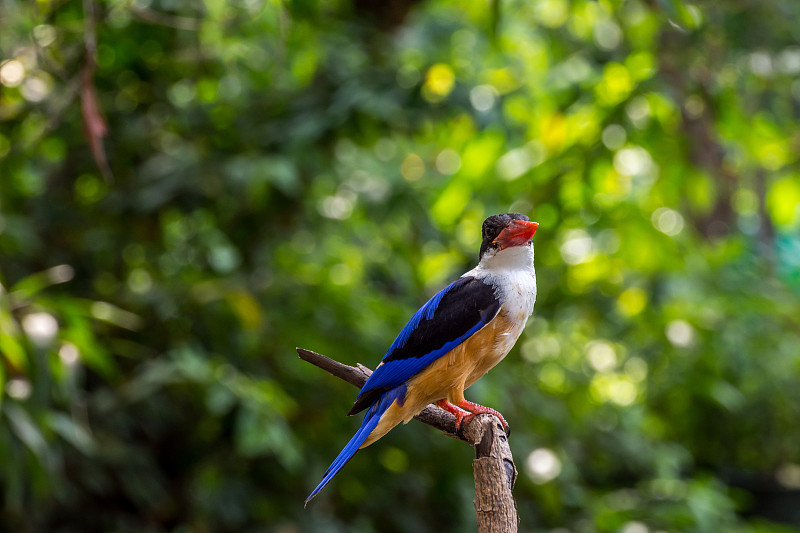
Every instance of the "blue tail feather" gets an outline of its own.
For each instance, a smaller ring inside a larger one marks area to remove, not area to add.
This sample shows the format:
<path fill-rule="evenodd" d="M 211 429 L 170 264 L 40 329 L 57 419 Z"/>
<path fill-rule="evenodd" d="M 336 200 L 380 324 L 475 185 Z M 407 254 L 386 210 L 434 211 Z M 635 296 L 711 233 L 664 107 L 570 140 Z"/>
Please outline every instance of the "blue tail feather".
<path fill-rule="evenodd" d="M 359 429 L 327 469 L 322 480 L 305 500 L 305 505 L 323 489 L 354 455 L 376 427 L 382 416 L 396 399 L 401 405 L 405 397 L 406 387 L 403 385 L 386 392 L 377 399 L 367 411 Z"/>

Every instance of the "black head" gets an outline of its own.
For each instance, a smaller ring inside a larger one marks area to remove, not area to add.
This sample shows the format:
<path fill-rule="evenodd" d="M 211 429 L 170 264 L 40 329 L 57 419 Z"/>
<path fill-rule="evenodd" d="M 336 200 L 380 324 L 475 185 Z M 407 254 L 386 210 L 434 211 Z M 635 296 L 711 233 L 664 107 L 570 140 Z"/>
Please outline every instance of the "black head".
<path fill-rule="evenodd" d="M 527 222 L 530 221 L 529 217 L 520 213 L 509 213 L 490 216 L 484 222 L 482 228 L 482 243 L 480 249 L 480 257 L 482 257 L 487 250 L 491 248 L 501 249 L 501 245 L 495 241 L 500 235 L 513 221 L 518 220 Z"/>

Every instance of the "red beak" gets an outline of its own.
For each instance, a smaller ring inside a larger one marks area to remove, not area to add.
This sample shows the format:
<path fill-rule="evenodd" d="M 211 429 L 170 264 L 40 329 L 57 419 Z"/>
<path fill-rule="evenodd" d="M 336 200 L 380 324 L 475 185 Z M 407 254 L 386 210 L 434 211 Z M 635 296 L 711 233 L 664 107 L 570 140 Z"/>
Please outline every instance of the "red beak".
<path fill-rule="evenodd" d="M 513 246 L 525 245 L 530 242 L 539 225 L 537 222 L 518 220 L 514 220 L 507 225 L 493 242 L 500 245 L 500 250 Z"/>

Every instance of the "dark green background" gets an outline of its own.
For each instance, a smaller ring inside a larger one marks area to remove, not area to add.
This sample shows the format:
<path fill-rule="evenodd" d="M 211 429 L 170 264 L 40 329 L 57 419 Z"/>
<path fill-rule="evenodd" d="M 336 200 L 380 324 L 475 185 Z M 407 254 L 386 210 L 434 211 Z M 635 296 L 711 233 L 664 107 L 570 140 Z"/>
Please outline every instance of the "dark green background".
<path fill-rule="evenodd" d="M 471 531 L 475 528 L 470 448 L 414 421 L 357 456 L 306 511 L 301 503 L 360 422 L 346 416 L 357 390 L 296 358 L 295 345 L 373 367 L 412 312 L 449 280 L 475 265 L 482 219 L 497 212 L 522 211 L 542 224 L 535 238 L 539 296 L 533 319 L 509 357 L 468 392 L 469 398 L 501 410 L 513 428 L 511 444 L 521 474 L 515 492 L 524 532 L 793 532 L 800 524 L 800 164 L 800 3 L 790 0 L 716 2 L 581 0 L 380 2 L 245 0 L 6 1 L 0 4 L 0 373 L 0 530 L 19 532 Z M 100 150 L 96 142 L 103 117 L 109 127 Z"/>

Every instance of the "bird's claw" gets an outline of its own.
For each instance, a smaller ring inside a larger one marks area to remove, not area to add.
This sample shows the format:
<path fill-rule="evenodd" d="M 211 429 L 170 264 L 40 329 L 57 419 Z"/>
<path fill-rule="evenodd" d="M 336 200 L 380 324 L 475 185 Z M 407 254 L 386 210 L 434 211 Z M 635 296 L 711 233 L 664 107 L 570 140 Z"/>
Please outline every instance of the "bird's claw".
<path fill-rule="evenodd" d="M 475 415 L 483 413 L 473 413 L 468 415 L 467 415 L 460 420 L 457 420 L 456 425 L 456 429 L 455 433 L 460 439 L 466 440 L 466 436 L 464 432 L 465 423 L 468 423 Z M 511 429 L 509 425 L 505 424 L 504 425 L 501 420 L 501 425 L 504 431 L 506 438 L 510 438 Z"/>
<path fill-rule="evenodd" d="M 501 424 L 506 436 L 510 436 L 511 429 L 506 420 L 497 412 L 487 408 L 487 411 L 472 412 L 461 417 L 457 416 L 456 425 L 456 433 L 463 437 L 463 428 L 465 423 L 469 423 L 470 420 L 477 415 L 482 414 L 490 414 L 495 416 Z"/>
<path fill-rule="evenodd" d="M 501 414 L 496 410 L 473 403 L 465 400 L 455 405 L 446 400 L 439 400 L 436 404 L 455 416 L 456 420 L 455 426 L 457 435 L 464 437 L 463 432 L 463 426 L 465 422 L 469 422 L 476 414 L 490 414 L 496 417 L 501 424 L 507 437 L 510 433 L 510 426 Z"/>

